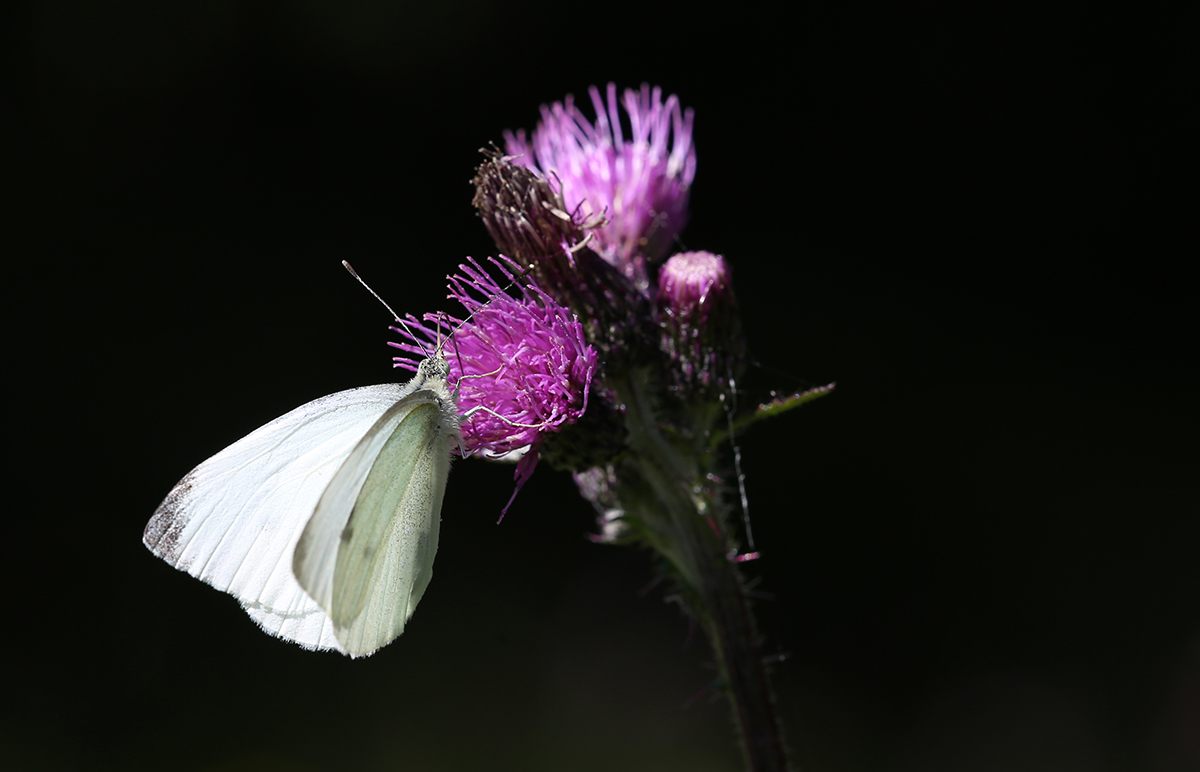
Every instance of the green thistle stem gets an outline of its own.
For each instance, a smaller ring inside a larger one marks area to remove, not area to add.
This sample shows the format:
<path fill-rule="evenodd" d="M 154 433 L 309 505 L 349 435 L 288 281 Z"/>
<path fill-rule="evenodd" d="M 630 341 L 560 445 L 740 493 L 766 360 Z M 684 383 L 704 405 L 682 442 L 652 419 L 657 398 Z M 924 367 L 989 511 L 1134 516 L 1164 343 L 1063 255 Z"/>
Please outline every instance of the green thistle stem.
<path fill-rule="evenodd" d="M 729 701 L 748 770 L 755 772 L 779 772 L 789 769 L 752 611 L 738 565 L 728 558 L 732 544 L 726 535 L 726 508 L 700 473 L 704 454 L 679 449 L 660 432 L 642 375 L 616 385 L 615 390 L 624 407 L 632 454 L 621 464 L 619 497 L 631 527 L 667 560 L 676 574 L 685 607 L 701 624 L 716 656 L 721 686 Z"/>

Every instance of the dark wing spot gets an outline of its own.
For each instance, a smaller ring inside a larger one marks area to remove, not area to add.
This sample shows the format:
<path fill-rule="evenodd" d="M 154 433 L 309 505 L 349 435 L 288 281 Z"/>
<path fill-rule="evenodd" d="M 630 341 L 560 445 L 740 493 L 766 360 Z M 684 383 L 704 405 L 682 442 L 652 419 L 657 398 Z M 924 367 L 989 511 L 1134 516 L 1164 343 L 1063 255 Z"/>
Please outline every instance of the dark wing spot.
<path fill-rule="evenodd" d="M 144 531 L 143 541 L 156 555 L 173 564 L 177 563 L 179 555 L 179 539 L 188 519 L 185 515 L 187 508 L 187 502 L 190 497 L 193 480 L 190 474 L 175 486 L 157 510 Z"/>

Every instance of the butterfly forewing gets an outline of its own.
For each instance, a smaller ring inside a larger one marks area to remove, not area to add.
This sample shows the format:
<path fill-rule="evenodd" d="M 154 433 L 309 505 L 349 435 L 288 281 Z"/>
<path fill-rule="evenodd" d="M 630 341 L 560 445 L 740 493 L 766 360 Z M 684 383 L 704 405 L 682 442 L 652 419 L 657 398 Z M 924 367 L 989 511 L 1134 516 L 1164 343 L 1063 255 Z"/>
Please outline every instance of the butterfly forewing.
<path fill-rule="evenodd" d="M 340 647 L 353 655 L 367 655 L 399 635 L 428 584 L 437 541 L 441 504 L 449 468 L 451 448 L 458 438 L 458 411 L 442 377 L 423 378 L 420 374 L 407 384 L 414 389 L 381 417 L 347 457 L 321 497 L 294 551 L 293 571 L 299 583 L 333 621 Z"/>
<path fill-rule="evenodd" d="M 407 384 L 386 384 L 344 391 L 310 402 L 267 424 L 194 468 L 168 495 L 146 527 L 143 540 L 153 552 L 176 567 L 236 597 L 265 630 L 311 648 L 339 648 L 321 607 L 306 595 L 292 574 L 292 555 L 299 538 L 320 497 L 346 457 L 381 416 L 412 388 Z"/>

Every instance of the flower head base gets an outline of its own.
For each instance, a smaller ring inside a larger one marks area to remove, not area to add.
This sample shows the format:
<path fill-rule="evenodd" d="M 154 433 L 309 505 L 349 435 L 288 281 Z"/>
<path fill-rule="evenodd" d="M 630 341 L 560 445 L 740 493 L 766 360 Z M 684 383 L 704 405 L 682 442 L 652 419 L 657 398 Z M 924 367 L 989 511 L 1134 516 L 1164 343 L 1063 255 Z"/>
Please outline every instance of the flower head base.
<path fill-rule="evenodd" d="M 729 268 L 723 257 L 707 252 L 691 252 L 673 255 L 659 271 L 658 306 L 664 334 L 661 348 L 671 359 L 670 371 L 675 380 L 674 389 L 683 396 L 709 398 L 729 387 L 729 381 L 738 378 L 744 365 L 744 343 Z"/>
<path fill-rule="evenodd" d="M 645 293 L 649 288 L 647 264 L 658 260 L 685 223 L 689 190 L 695 174 L 696 160 L 692 137 L 692 110 L 682 111 L 674 94 L 663 101 L 661 89 L 644 84 L 639 92 L 626 90 L 621 101 L 631 129 L 627 140 L 622 128 L 615 85 L 609 83 L 606 102 L 595 87 L 589 90 L 596 116 L 592 123 L 568 96 L 562 103 L 542 107 L 542 120 L 528 142 L 524 131 L 506 134 L 506 150 L 524 164 L 557 181 L 567 211 L 580 212 L 584 218 L 605 217 L 609 222 L 597 229 L 594 249 Z"/>
<path fill-rule="evenodd" d="M 518 490 L 536 466 L 538 446 L 545 437 L 583 416 L 598 358 L 596 351 L 584 342 L 582 324 L 535 285 L 522 285 L 522 299 L 511 298 L 473 259 L 470 265 L 460 265 L 460 274 L 450 278 L 449 296 L 459 301 L 469 314 L 466 322 L 444 315 L 426 314 L 424 323 L 410 316 L 406 328 L 392 327 L 409 341 L 389 344 L 413 355 L 395 357 L 396 366 L 415 370 L 428 350 L 440 342 L 449 370 L 448 384 L 457 391 L 465 450 L 493 458 L 516 452 L 523 452 L 517 471 Z M 510 281 L 514 279 L 511 265 L 493 261 Z"/>

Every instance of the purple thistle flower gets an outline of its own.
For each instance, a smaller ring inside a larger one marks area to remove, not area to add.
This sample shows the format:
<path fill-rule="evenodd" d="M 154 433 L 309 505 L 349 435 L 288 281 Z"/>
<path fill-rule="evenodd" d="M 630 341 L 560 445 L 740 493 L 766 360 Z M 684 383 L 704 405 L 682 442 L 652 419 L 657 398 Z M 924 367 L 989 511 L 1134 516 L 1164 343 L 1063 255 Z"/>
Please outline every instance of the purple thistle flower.
<path fill-rule="evenodd" d="M 522 299 L 513 299 L 472 259 L 469 265 L 460 265 L 460 274 L 449 278 L 449 297 L 458 300 L 467 311 L 467 322 L 444 314 L 425 314 L 426 324 L 409 315 L 406 328 L 391 327 L 410 341 L 388 344 L 413 355 L 394 357 L 396 366 L 416 371 L 418 364 L 439 342 L 449 367 L 448 384 L 457 391 L 464 449 L 493 459 L 510 453 L 521 456 L 517 469 L 517 492 L 532 473 L 538 459 L 538 447 L 545 437 L 583 416 L 598 360 L 597 351 L 584 341 L 583 328 L 571 313 L 531 283 L 522 285 Z M 516 265 L 492 260 L 510 282 Z"/>
<path fill-rule="evenodd" d="M 596 117 L 592 123 L 568 96 L 563 102 L 541 107 L 542 119 L 528 142 L 524 130 L 505 134 L 507 153 L 521 157 L 514 160 L 556 180 L 568 210 L 584 219 L 604 217 L 609 221 L 595 231 L 593 248 L 644 293 L 649 290 L 648 264 L 660 258 L 685 223 L 689 190 L 697 168 L 692 136 L 693 111 L 682 111 L 677 96 L 671 95 L 663 102 L 661 89 L 644 83 L 640 91 L 625 90 L 621 103 L 628 118 L 630 132 L 627 140 L 621 124 L 615 83 L 608 84 L 606 104 L 596 86 L 589 89 Z"/>

